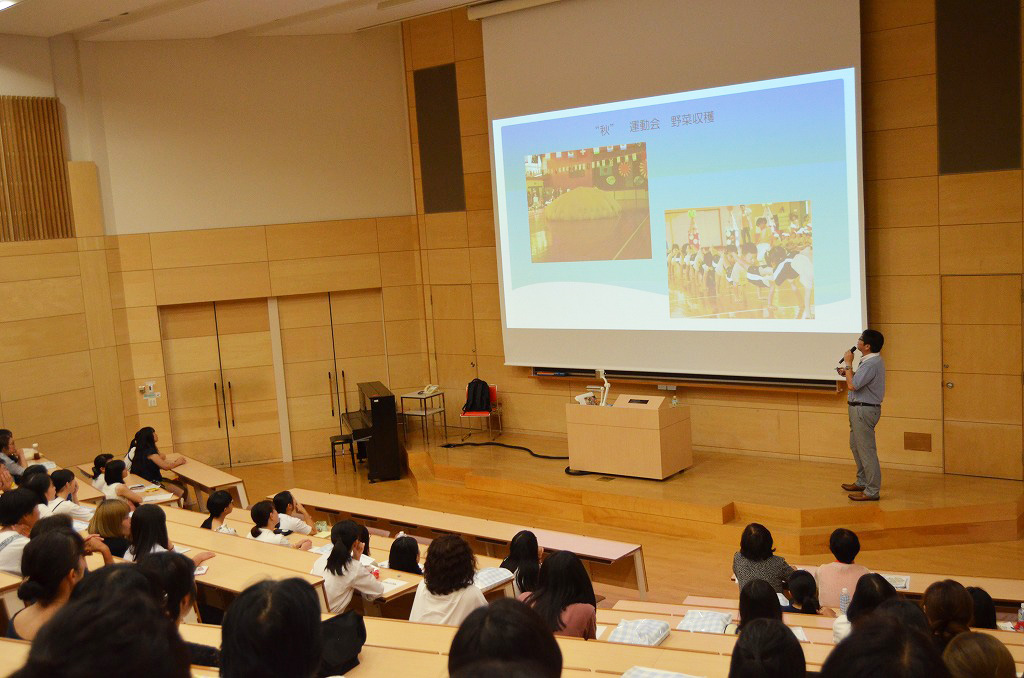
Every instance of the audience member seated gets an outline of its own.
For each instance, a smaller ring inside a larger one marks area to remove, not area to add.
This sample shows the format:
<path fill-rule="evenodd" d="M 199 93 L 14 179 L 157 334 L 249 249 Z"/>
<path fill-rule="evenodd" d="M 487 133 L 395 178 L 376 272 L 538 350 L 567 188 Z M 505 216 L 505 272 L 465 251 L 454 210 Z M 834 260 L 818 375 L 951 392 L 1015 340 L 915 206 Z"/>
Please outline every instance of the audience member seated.
<path fill-rule="evenodd" d="M 140 592 L 157 602 L 161 602 L 162 594 L 155 583 L 133 564 L 125 563 L 119 563 L 86 572 L 82 580 L 75 588 L 71 596 L 71 603 L 88 598 L 117 598 L 132 592 Z"/>
<path fill-rule="evenodd" d="M 799 641 L 791 630 L 779 620 L 761 618 L 748 623 L 733 648 L 730 665 L 729 678 L 801 678 L 806 675 L 805 657 Z"/>
<path fill-rule="evenodd" d="M 14 481 L 13 477 L 7 469 L 7 468 L 0 463 L 0 493 L 8 491 L 14 487 Z"/>
<path fill-rule="evenodd" d="M 152 427 L 143 427 L 136 434 L 130 445 L 129 453 L 132 459 L 130 467 L 132 473 L 152 483 L 160 486 L 167 491 L 186 502 L 186 507 L 195 506 L 194 502 L 189 501 L 184 485 L 164 479 L 160 470 L 171 470 L 188 462 L 182 456 L 173 461 L 168 461 L 166 457 L 157 447 L 158 435 Z"/>
<path fill-rule="evenodd" d="M 826 659 L 820 673 L 821 678 L 948 678 L 949 674 L 935 645 L 926 634 L 904 626 L 891 619 L 885 618 L 870 621 L 858 627 L 851 635 L 836 646 Z"/>
<path fill-rule="evenodd" d="M 197 594 L 195 582 L 195 563 L 184 555 L 172 552 L 161 552 L 144 556 L 138 563 L 137 568 L 152 581 L 158 592 L 158 602 L 162 602 L 166 613 L 176 626 L 180 626 L 185 617 L 195 604 Z M 209 646 L 186 641 L 191 664 L 215 667 L 219 666 L 220 656 L 219 650 Z"/>
<path fill-rule="evenodd" d="M 12 675 L 18 678 L 94 678 L 98 676 L 144 676 L 148 678 L 189 678 L 191 674 L 188 652 L 175 627 L 154 601 L 152 595 L 134 588 L 126 588 L 113 594 L 108 591 L 95 595 L 72 596 L 72 601 L 57 612 L 35 637 L 25 666 Z M 135 569 L 130 566 L 109 566 L 83 579 L 76 592 L 92 577 L 98 576 L 100 572 L 116 568 Z M 145 577 L 135 572 L 136 577 L 145 581 Z"/>
<path fill-rule="evenodd" d="M 19 487 L 32 492 L 39 507 L 39 513 L 41 518 L 48 516 L 50 513 L 49 502 L 55 498 L 55 491 L 51 479 L 45 471 L 41 473 L 23 474 Z"/>
<path fill-rule="evenodd" d="M 741 633 L 746 624 L 756 619 L 769 619 L 781 621 L 782 617 L 781 605 L 778 596 L 770 584 L 759 578 L 748 582 L 740 591 L 739 604 L 739 623 L 728 624 L 725 633 Z"/>
<path fill-rule="evenodd" d="M 0 462 L 10 474 L 15 482 L 19 482 L 27 464 L 22 451 L 16 446 L 13 434 L 9 429 L 0 429 Z"/>
<path fill-rule="evenodd" d="M 254 525 L 247 537 L 260 541 L 305 550 L 309 550 L 312 546 L 311 540 L 305 539 L 292 544 L 278 528 L 279 520 L 279 515 L 272 502 L 268 500 L 262 500 L 251 506 L 250 515 Z"/>
<path fill-rule="evenodd" d="M 119 558 L 123 558 L 130 544 L 130 519 L 131 507 L 125 499 L 105 499 L 98 506 L 88 526 L 89 533 L 98 535 L 104 542 L 112 554 Z"/>
<path fill-rule="evenodd" d="M 927 635 L 931 634 L 926 616 L 920 606 L 915 602 L 904 599 L 896 594 L 879 603 L 869 617 L 873 619 L 889 618 L 909 628 L 913 628 Z M 863 622 L 858 620 L 858 624 Z"/>
<path fill-rule="evenodd" d="M 295 578 L 278 581 L 265 581 L 252 585 L 240 594 L 228 608 L 223 622 L 220 671 L 221 678 L 310 678 L 315 675 L 321 660 L 323 643 L 321 633 L 320 609 L 317 595 L 308 582 Z"/>
<path fill-rule="evenodd" d="M 124 482 L 128 475 L 128 471 L 123 460 L 113 460 L 107 462 L 104 472 L 104 482 L 105 486 L 103 490 L 104 496 L 108 499 L 116 499 L 120 498 L 130 502 L 133 508 L 142 504 L 143 500 L 141 495 L 129 489 Z"/>
<path fill-rule="evenodd" d="M 22 559 L 22 571 L 25 578 L 18 590 L 18 597 L 27 605 L 9 620 L 6 637 L 22 640 L 33 640 L 42 626 L 50 620 L 68 601 L 72 591 L 85 573 L 85 553 L 83 540 L 78 534 L 68 529 L 52 530 L 33 538 L 25 547 Z"/>
<path fill-rule="evenodd" d="M 509 555 L 501 562 L 500 567 L 508 570 L 514 573 L 513 588 L 516 596 L 533 591 L 536 586 L 540 565 L 543 550 L 539 547 L 538 541 L 534 533 L 528 530 L 522 530 L 515 535 L 509 545 Z"/>
<path fill-rule="evenodd" d="M 329 553 L 321 556 L 313 565 L 310 573 L 323 578 L 330 612 L 341 613 L 347 608 L 356 590 L 366 598 L 372 600 L 383 594 L 383 586 L 368 568 L 360 562 L 360 557 L 363 553 L 364 544 L 360 539 L 360 526 L 350 520 L 345 520 L 333 525 L 331 532 L 332 549 Z"/>
<path fill-rule="evenodd" d="M 91 474 L 92 478 L 91 485 L 100 492 L 104 491 L 106 486 L 104 478 L 105 467 L 108 462 L 114 458 L 114 455 L 104 453 L 98 455 L 94 458 L 94 462 Z"/>
<path fill-rule="evenodd" d="M 535 591 L 520 594 L 519 598 L 538 613 L 548 629 L 558 635 L 578 637 L 590 640 L 596 638 L 596 598 L 592 584 L 580 559 L 571 551 L 559 551 L 548 557 L 541 566 Z"/>
<path fill-rule="evenodd" d="M 314 532 L 314 522 L 302 504 L 294 500 L 292 494 L 288 491 L 281 491 L 273 497 L 273 505 L 278 514 L 279 520 L 278 527 L 282 532 L 309 535 Z"/>
<path fill-rule="evenodd" d="M 855 533 L 845 528 L 839 528 L 834 531 L 830 537 L 829 547 L 836 561 L 818 566 L 816 576 L 821 604 L 828 607 L 839 608 L 842 589 L 846 588 L 851 596 L 861 576 L 870 572 L 867 568 L 853 563 L 860 550 L 859 539 Z"/>
<path fill-rule="evenodd" d="M 54 531 L 63 531 L 77 534 L 71 516 L 67 514 L 53 514 L 37 521 L 28 534 L 31 541 L 42 535 Z M 94 534 L 89 534 L 84 540 L 84 552 L 86 556 L 96 553 L 101 555 L 105 565 L 111 565 L 114 561 L 109 549 L 99 536 Z"/>
<path fill-rule="evenodd" d="M 30 490 L 18 488 L 3 493 L 0 497 L 0 571 L 22 576 L 21 566 L 23 551 L 29 540 L 29 535 L 32 528 L 39 519 L 37 496 Z"/>
<path fill-rule="evenodd" d="M 922 601 L 922 605 L 934 640 L 940 652 L 944 650 L 950 641 L 958 634 L 969 631 L 973 615 L 974 605 L 972 597 L 960 583 L 949 579 L 931 583 L 925 591 Z"/>
<path fill-rule="evenodd" d="M 805 570 L 795 570 L 787 579 L 785 586 L 787 596 L 790 600 L 790 604 L 782 608 L 782 612 L 790 612 L 804 614 L 816 614 L 827 617 L 835 617 L 835 613 L 831 609 L 821 606 L 818 599 L 817 583 L 813 575 Z"/>
<path fill-rule="evenodd" d="M 237 531 L 231 527 L 225 524 L 225 520 L 229 514 L 233 511 L 232 500 L 232 496 L 227 492 L 223 490 L 217 490 L 209 495 L 206 505 L 209 516 L 205 519 L 201 525 L 202 528 L 209 529 L 216 532 L 232 535 L 237 535 Z"/>
<path fill-rule="evenodd" d="M 132 514 L 130 522 L 131 543 L 123 556 L 124 560 L 131 562 L 136 561 L 149 554 L 170 551 L 174 548 L 169 539 L 166 526 L 166 515 L 160 507 L 153 505 L 144 505 L 137 508 Z M 207 551 L 195 553 L 190 557 L 197 565 L 213 557 L 214 553 Z"/>
<path fill-rule="evenodd" d="M 773 539 L 769 530 L 761 524 L 751 523 L 745 528 L 741 537 L 740 551 L 734 554 L 733 571 L 741 590 L 752 579 L 761 579 L 768 582 L 776 592 L 781 593 L 786 579 L 794 570 L 782 557 L 774 555 Z"/>
<path fill-rule="evenodd" d="M 845 614 L 840 614 L 833 624 L 833 639 L 837 644 L 849 635 L 855 623 L 860 623 L 871 614 L 880 603 L 897 595 L 895 588 L 881 575 L 874 573 L 869 573 L 861 577 L 858 581 L 849 606 Z"/>
<path fill-rule="evenodd" d="M 1007 647 L 998 639 L 988 634 L 973 632 L 966 632 L 958 635 L 951 640 L 942 654 L 942 658 L 952 678 L 1016 678 L 1017 673 L 1013 657 Z"/>
<path fill-rule="evenodd" d="M 975 628 L 993 629 L 997 629 L 996 609 L 992 598 L 985 590 L 979 587 L 966 587 L 966 589 L 971 596 L 973 601 L 973 619 L 970 625 Z"/>
<path fill-rule="evenodd" d="M 417 587 L 410 614 L 410 621 L 452 625 L 460 625 L 472 611 L 487 604 L 482 592 L 474 585 L 475 557 L 466 541 L 457 535 L 449 534 L 433 540 L 428 548 L 423 568 L 424 578 Z"/>
<path fill-rule="evenodd" d="M 559 678 L 562 670 L 562 653 L 552 634 L 540 616 L 526 605 L 514 599 L 503 598 L 474 610 L 463 622 L 454 637 L 449 651 L 448 670 L 452 676 L 484 676 L 519 675 L 549 678 Z M 482 664 L 495 661 L 529 664 L 529 670 L 525 673 L 483 669 Z"/>
<path fill-rule="evenodd" d="M 406 535 L 401 535 L 393 541 L 390 551 L 388 563 L 389 569 L 412 573 L 418 575 L 422 575 L 422 570 L 419 564 L 420 557 L 418 544 L 414 538 Z"/>
<path fill-rule="evenodd" d="M 69 514 L 74 521 L 87 522 L 92 518 L 93 511 L 77 504 L 78 481 L 71 470 L 60 469 L 53 472 L 50 476 L 54 491 L 56 496 L 48 502 L 47 508 L 48 514 Z"/>
<path fill-rule="evenodd" d="M 359 525 L 359 539 L 363 544 L 363 555 L 371 558 L 370 543 L 370 534 L 368 528 L 364 525 Z"/>

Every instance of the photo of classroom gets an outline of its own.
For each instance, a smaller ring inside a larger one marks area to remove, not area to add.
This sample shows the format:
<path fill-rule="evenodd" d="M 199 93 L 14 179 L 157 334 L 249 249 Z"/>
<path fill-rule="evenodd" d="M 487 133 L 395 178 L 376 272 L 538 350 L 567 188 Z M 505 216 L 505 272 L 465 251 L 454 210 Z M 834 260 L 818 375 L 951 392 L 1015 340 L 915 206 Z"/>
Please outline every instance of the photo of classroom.
<path fill-rule="evenodd" d="M 814 318 L 811 201 L 795 201 L 750 205 L 738 205 L 666 211 L 666 252 L 670 316 L 676 318 L 748 318 L 809 319 Z"/>
<path fill-rule="evenodd" d="M 525 161 L 532 261 L 536 263 L 553 262 L 646 259 L 652 256 L 648 191 L 646 143 L 636 143 L 606 147 L 577 149 L 527 156 Z"/>

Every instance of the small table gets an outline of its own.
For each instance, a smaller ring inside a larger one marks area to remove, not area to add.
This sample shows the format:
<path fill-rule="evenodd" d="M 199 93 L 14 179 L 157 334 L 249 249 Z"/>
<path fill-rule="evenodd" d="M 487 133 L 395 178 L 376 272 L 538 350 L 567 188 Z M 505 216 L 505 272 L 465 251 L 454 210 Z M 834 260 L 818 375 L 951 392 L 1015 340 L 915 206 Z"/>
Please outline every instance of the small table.
<path fill-rule="evenodd" d="M 445 396 L 444 392 L 439 390 L 432 393 L 415 392 L 401 395 L 401 412 L 403 419 L 410 416 L 422 418 L 422 429 L 424 436 L 425 444 L 429 444 L 429 433 L 426 419 L 441 414 L 443 418 L 445 439 L 448 437 Z M 406 410 L 404 404 L 406 399 L 417 401 L 418 408 Z M 403 439 L 407 441 L 407 424 L 403 428 Z M 440 407 L 436 407 L 434 400 L 440 398 Z"/>

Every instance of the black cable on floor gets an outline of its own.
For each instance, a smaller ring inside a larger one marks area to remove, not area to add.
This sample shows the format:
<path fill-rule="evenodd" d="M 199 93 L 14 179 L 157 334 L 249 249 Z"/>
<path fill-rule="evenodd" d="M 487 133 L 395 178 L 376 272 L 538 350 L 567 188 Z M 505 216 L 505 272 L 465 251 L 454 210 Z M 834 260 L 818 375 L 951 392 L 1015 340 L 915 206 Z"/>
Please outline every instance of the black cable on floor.
<path fill-rule="evenodd" d="M 569 459 L 569 456 L 558 456 L 544 455 L 536 453 L 529 448 L 522 446 L 512 445 L 496 442 L 483 442 L 481 443 L 467 442 L 461 443 L 446 443 L 439 446 L 443 448 L 449 448 L 467 446 L 495 446 L 513 449 L 524 450 L 534 457 L 544 459 L 560 460 Z"/>
<path fill-rule="evenodd" d="M 565 469 L 565 474 L 573 476 L 581 476 L 594 474 L 601 475 L 600 473 L 581 470 L 574 470 L 567 466 Z"/>

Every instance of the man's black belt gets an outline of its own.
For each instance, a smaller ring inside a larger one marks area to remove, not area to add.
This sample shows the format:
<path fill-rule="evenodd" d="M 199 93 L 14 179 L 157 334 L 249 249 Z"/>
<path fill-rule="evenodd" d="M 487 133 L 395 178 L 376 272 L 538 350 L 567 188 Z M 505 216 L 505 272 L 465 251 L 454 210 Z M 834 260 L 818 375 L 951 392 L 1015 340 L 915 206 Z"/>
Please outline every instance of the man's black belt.
<path fill-rule="evenodd" d="M 881 405 L 872 403 L 858 402 L 848 401 L 848 405 L 854 407 L 881 407 Z"/>

